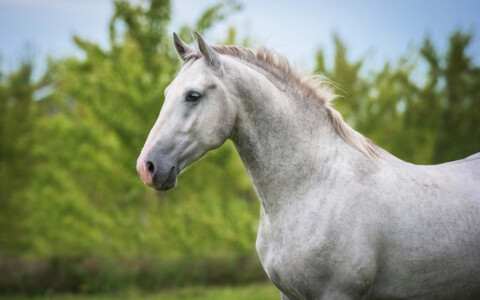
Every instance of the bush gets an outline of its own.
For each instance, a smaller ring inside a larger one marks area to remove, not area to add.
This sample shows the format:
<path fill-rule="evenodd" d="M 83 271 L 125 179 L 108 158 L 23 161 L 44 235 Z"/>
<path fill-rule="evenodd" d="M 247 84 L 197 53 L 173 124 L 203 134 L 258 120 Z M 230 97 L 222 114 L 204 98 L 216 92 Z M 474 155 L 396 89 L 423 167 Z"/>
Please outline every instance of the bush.
<path fill-rule="evenodd" d="M 33 259 L 8 257 L 4 256 L 0 257 L 0 294 L 8 294 L 19 293 L 32 295 L 37 294 L 64 293 L 64 292 L 81 293 L 110 292 L 137 289 L 144 291 L 157 291 L 170 288 L 194 285 L 237 285 L 267 280 L 267 278 L 256 255 L 234 255 L 203 258 L 170 258 L 160 259 L 142 258 L 113 260 L 97 257 L 54 257 L 39 260 Z"/>

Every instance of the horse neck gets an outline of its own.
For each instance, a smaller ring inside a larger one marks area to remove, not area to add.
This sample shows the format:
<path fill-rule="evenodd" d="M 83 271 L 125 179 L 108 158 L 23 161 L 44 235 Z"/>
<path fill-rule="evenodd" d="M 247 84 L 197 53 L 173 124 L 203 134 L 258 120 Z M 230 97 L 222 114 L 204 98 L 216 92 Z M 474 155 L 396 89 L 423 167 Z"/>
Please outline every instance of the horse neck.
<path fill-rule="evenodd" d="M 242 160 L 262 204 L 262 208 L 266 213 L 271 215 L 281 210 L 287 204 L 295 201 L 313 189 L 318 190 L 334 176 L 340 176 L 339 167 L 356 166 L 367 163 L 368 159 L 350 146 L 338 135 L 330 120 L 324 107 L 314 100 L 308 99 L 281 91 L 262 76 L 251 74 L 254 78 L 246 81 L 240 81 L 237 92 L 241 96 L 239 102 L 239 112 L 232 139 Z"/>

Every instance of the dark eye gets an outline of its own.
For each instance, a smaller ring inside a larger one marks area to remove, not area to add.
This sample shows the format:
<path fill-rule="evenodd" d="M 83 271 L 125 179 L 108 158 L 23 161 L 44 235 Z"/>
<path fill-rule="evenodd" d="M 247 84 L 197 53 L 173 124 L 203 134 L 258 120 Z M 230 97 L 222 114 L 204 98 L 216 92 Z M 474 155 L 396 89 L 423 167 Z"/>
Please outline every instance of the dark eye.
<path fill-rule="evenodd" d="M 185 100 L 189 102 L 198 102 L 196 101 L 200 100 L 201 96 L 198 92 L 193 92 L 193 91 L 188 93 Z"/>

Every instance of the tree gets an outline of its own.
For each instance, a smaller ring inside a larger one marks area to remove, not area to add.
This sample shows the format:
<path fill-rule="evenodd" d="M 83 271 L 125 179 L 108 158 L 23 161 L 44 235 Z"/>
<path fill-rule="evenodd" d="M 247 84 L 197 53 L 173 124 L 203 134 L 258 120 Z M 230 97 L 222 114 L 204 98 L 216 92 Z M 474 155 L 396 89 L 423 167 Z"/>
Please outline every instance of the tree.
<path fill-rule="evenodd" d="M 84 58 L 69 57 L 51 61 L 47 72 L 36 86 L 51 87 L 53 91 L 31 105 L 44 108 L 34 126 L 38 134 L 30 137 L 29 149 L 34 155 L 34 162 L 25 161 L 33 180 L 22 193 L 23 203 L 28 210 L 26 218 L 19 220 L 22 228 L 28 228 L 21 234 L 29 242 L 20 253 L 43 256 L 54 255 L 101 255 L 126 256 L 203 255 L 219 253 L 250 253 L 253 249 L 258 205 L 247 176 L 231 142 L 213 153 L 180 178 L 180 188 L 166 194 L 147 189 L 136 174 L 135 161 L 164 101 L 163 90 L 173 79 L 180 65 L 167 30 L 170 14 L 170 2 L 153 0 L 136 4 L 126 1 L 114 1 L 115 11 L 110 23 L 111 48 L 105 49 L 79 37 L 74 37 L 74 43 L 84 52 Z M 207 10 L 196 23 L 206 33 L 214 24 L 240 8 L 233 2 L 223 2 Z M 184 25 L 180 31 L 191 32 L 197 29 Z M 230 30 L 229 37 L 234 36 L 234 31 Z M 16 132 L 6 128 L 10 135 Z"/>
<path fill-rule="evenodd" d="M 442 55 L 438 54 L 435 47 L 427 37 L 418 54 L 412 52 L 398 59 L 396 64 L 387 62 L 380 71 L 371 70 L 368 77 L 362 74 L 363 59 L 349 62 L 347 49 L 338 36 L 334 36 L 335 52 L 334 65 L 330 68 L 326 67 L 323 51 L 319 50 L 316 57 L 317 61 L 315 72 L 323 74 L 332 81 L 335 92 L 341 96 L 334 104 L 343 114 L 347 122 L 378 144 L 402 159 L 416 163 L 424 164 L 439 163 L 462 158 L 480 150 L 480 133 L 477 124 L 480 119 L 479 67 L 474 65 L 473 60 L 467 53 L 473 35 L 456 32 L 450 37 L 449 49 Z M 413 74 L 420 73 L 419 67 L 422 63 L 428 67 L 425 83 L 415 82 Z"/>
<path fill-rule="evenodd" d="M 26 241 L 22 233 L 23 225 L 20 221 L 26 217 L 25 195 L 22 191 L 29 186 L 32 175 L 32 166 L 35 162 L 32 146 L 36 132 L 36 123 L 38 116 L 38 109 L 34 103 L 33 96 L 35 85 L 32 81 L 32 62 L 24 61 L 16 71 L 7 76 L 0 74 L 0 188 L 1 195 L 0 208 L 2 215 L 0 222 L 0 245 L 4 245 L 0 251 L 10 252 L 24 250 Z"/>

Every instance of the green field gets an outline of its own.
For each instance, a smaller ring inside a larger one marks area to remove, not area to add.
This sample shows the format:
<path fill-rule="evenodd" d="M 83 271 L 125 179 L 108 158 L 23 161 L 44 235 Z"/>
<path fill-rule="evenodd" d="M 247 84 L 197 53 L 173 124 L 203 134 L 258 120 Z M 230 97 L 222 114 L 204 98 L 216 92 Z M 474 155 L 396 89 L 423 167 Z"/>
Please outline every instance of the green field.
<path fill-rule="evenodd" d="M 1 299 L 10 300 L 21 300 L 25 299 L 32 300 L 42 300 L 46 299 L 61 300 L 99 300 L 122 299 L 163 300 L 175 300 L 179 299 L 186 300 L 194 299 L 201 300 L 214 300 L 218 299 L 239 300 L 261 300 L 280 299 L 280 292 L 270 283 L 264 283 L 260 284 L 254 284 L 245 286 L 225 287 L 191 287 L 183 289 L 178 289 L 151 294 L 139 293 L 135 292 L 125 293 L 86 295 L 74 295 L 70 294 L 46 296 L 38 296 L 34 297 L 22 296 L 12 296 Z"/>

